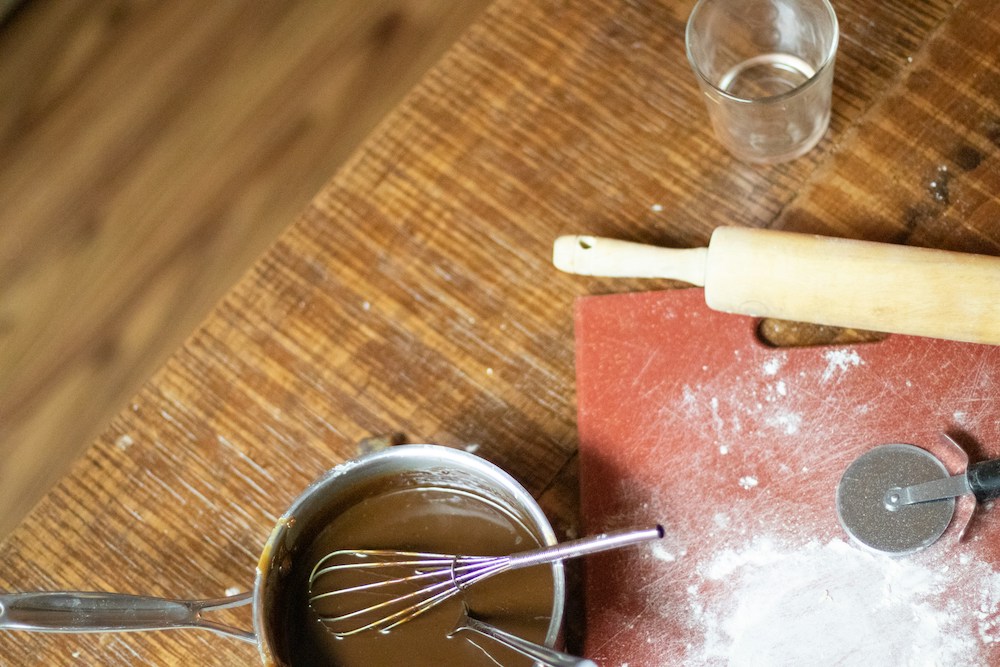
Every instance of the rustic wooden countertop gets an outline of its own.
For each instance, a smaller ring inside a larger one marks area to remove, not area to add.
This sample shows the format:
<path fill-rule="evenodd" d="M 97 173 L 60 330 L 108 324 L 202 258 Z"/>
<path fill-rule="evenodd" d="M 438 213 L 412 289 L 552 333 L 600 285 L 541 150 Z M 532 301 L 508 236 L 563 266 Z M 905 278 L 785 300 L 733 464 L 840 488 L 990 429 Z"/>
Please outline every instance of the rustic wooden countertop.
<path fill-rule="evenodd" d="M 628 0 L 498 0 L 409 96 L 122 412 L 73 470 L 0 547 L 0 590 L 109 590 L 175 597 L 213 597 L 252 586 L 255 563 L 275 520 L 304 486 L 325 470 L 357 454 L 360 439 L 400 431 L 410 440 L 470 448 L 509 471 L 537 496 L 561 533 L 573 533 L 577 522 L 572 301 L 579 294 L 675 287 L 673 283 L 582 278 L 558 273 L 550 264 L 551 242 L 559 234 L 584 232 L 679 247 L 703 245 L 717 225 L 768 227 L 1000 255 L 1000 6 L 993 0 L 841 0 L 835 3 L 841 27 L 830 132 L 816 149 L 793 163 L 765 168 L 737 163 L 715 142 L 684 54 L 683 31 L 692 1 Z M 196 630 L 154 633 L 74 636 L 0 633 L 3 664 L 227 665 L 256 663 L 253 647 Z"/>

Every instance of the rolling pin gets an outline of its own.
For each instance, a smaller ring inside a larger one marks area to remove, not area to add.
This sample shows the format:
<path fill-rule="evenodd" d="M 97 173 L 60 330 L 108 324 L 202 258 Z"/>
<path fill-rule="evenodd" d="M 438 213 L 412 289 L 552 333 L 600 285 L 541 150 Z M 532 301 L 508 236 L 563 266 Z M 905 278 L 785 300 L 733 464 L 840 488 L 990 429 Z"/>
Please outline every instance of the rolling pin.
<path fill-rule="evenodd" d="M 706 304 L 713 309 L 737 314 L 979 343 L 1000 344 L 1000 258 L 931 249 L 750 228 L 722 227 L 715 229 L 707 248 L 671 249 L 591 236 L 563 236 L 554 241 L 553 262 L 559 270 L 577 274 L 611 277 L 666 278 L 705 287 Z"/>

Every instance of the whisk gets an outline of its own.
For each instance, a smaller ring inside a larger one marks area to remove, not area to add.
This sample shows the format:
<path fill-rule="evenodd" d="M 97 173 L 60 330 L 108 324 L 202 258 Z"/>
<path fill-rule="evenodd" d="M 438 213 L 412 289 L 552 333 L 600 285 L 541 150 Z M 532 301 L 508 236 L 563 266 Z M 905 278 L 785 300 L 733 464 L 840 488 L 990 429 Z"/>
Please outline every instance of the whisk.
<path fill-rule="evenodd" d="M 504 556 L 468 556 L 387 550 L 340 550 L 329 553 L 318 561 L 309 577 L 309 602 L 321 621 L 335 637 L 344 637 L 371 630 L 386 632 L 432 609 L 472 585 L 503 572 L 619 548 L 664 537 L 664 527 L 657 525 L 650 529 L 616 531 Z M 375 594 L 381 601 L 370 604 L 364 598 Z M 319 586 L 320 580 L 335 581 L 334 585 Z M 316 608 L 320 604 L 331 609 L 330 613 Z"/>

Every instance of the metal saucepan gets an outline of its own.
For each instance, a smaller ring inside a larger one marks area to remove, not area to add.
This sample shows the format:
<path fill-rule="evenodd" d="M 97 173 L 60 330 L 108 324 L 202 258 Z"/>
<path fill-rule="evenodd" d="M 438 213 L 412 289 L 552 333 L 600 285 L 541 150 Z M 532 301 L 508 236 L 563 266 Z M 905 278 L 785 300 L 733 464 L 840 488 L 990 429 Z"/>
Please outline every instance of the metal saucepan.
<path fill-rule="evenodd" d="M 178 600 L 104 592 L 31 592 L 0 595 L 0 629 L 63 633 L 141 631 L 189 628 L 201 629 L 256 644 L 263 664 L 269 667 L 287 667 L 291 665 L 282 628 L 278 627 L 283 614 L 273 612 L 281 608 L 295 557 L 333 516 L 371 494 L 373 487 L 389 476 L 408 478 L 408 483 L 430 484 L 480 493 L 496 503 L 528 529 L 541 546 L 556 544 L 553 529 L 538 504 L 517 481 L 498 467 L 470 453 L 441 446 L 421 444 L 399 446 L 369 454 L 337 466 L 307 488 L 277 522 L 262 551 L 252 592 L 212 600 Z M 560 639 L 565 605 L 565 576 L 561 563 L 551 565 L 554 589 L 551 616 L 544 644 L 554 646 Z M 205 613 L 248 604 L 253 606 L 253 630 L 245 630 L 206 619 Z"/>

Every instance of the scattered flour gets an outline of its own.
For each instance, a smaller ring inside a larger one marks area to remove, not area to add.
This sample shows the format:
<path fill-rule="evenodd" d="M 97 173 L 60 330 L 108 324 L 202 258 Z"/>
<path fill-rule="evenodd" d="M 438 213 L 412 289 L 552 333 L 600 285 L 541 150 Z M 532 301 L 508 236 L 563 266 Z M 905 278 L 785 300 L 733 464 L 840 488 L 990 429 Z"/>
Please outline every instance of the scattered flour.
<path fill-rule="evenodd" d="M 696 409 L 697 398 L 694 391 L 690 385 L 684 385 L 682 389 L 682 405 L 689 411 Z"/>
<path fill-rule="evenodd" d="M 750 476 L 744 476 L 739 479 L 739 484 L 743 489 L 748 490 L 758 486 L 758 481 L 756 477 Z"/>
<path fill-rule="evenodd" d="M 781 411 L 769 416 L 765 419 L 765 423 L 769 426 L 776 428 L 782 431 L 787 435 L 793 435 L 799 432 L 802 422 L 802 415 L 798 413 L 789 411 Z"/>
<path fill-rule="evenodd" d="M 716 397 L 712 397 L 710 401 L 711 416 L 713 425 L 717 433 L 721 433 L 725 425 L 724 421 L 719 413 L 719 399 Z"/>
<path fill-rule="evenodd" d="M 777 357 L 771 357 L 764 362 L 763 367 L 763 373 L 768 376 L 775 376 L 782 366 L 782 360 Z"/>
<path fill-rule="evenodd" d="M 118 449 L 122 451 L 128 450 L 135 442 L 131 436 L 127 434 L 123 434 L 116 439 L 115 444 Z"/>
<path fill-rule="evenodd" d="M 984 644 L 1000 642 L 1000 614 L 998 610 L 1000 606 L 1000 573 L 993 572 L 982 584 L 982 589 L 978 606 L 975 615 L 978 621 L 979 637 Z"/>
<path fill-rule="evenodd" d="M 653 543 L 651 550 L 653 557 L 662 562 L 673 562 L 686 553 L 686 549 L 671 549 L 660 540 Z"/>
<path fill-rule="evenodd" d="M 827 361 L 828 364 L 821 377 L 821 382 L 825 383 L 831 380 L 838 371 L 842 374 L 847 372 L 850 367 L 855 367 L 865 364 L 856 350 L 850 349 L 836 349 L 824 352 L 823 356 Z"/>
<path fill-rule="evenodd" d="M 676 414 L 684 419 L 685 425 L 693 423 L 701 424 L 711 434 L 712 440 L 722 455 L 732 452 L 731 442 L 739 440 L 743 432 L 766 427 L 786 436 L 797 436 L 803 428 L 804 416 L 798 406 L 802 400 L 808 400 L 809 392 L 798 391 L 800 381 L 791 377 L 781 377 L 786 361 L 785 357 L 773 354 L 760 363 L 766 380 L 759 375 L 740 375 L 735 382 L 726 385 L 726 393 L 719 393 L 713 378 L 706 382 L 682 385 L 678 402 L 675 406 Z M 834 351 L 843 354 L 843 358 L 826 359 L 828 364 L 832 364 L 825 373 L 831 376 L 841 363 L 846 368 L 854 363 L 863 363 L 856 352 Z"/>
<path fill-rule="evenodd" d="M 883 664 L 922 667 L 974 664 L 977 645 L 1000 640 L 1000 577 L 987 563 L 970 563 L 969 572 L 957 582 L 947 566 L 910 559 L 896 559 L 863 551 L 839 539 L 791 547 L 760 536 L 741 549 L 722 550 L 699 568 L 700 584 L 686 589 L 693 617 L 705 639 L 702 646 L 691 645 L 685 664 L 715 664 L 718 660 L 731 667 L 821 665 L 860 667 Z M 972 591 L 976 605 L 964 605 L 962 591 Z"/>

